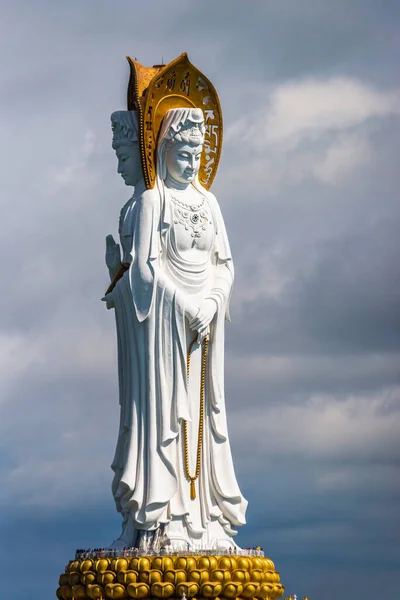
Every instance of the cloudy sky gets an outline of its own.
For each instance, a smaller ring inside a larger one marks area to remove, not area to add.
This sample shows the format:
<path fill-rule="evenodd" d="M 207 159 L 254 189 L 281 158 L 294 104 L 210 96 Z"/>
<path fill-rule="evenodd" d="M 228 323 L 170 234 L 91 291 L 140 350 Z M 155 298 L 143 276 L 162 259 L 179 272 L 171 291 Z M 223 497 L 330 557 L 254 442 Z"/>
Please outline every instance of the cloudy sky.
<path fill-rule="evenodd" d="M 116 234 L 119 211 L 130 194 L 117 174 L 108 118 L 113 109 L 124 109 L 128 76 L 127 53 L 147 65 L 171 60 L 183 52 L 216 84 L 223 105 L 226 135 L 222 163 L 213 188 L 223 210 L 235 259 L 237 278 L 227 339 L 226 381 L 230 431 L 238 479 L 249 502 L 248 524 L 238 536 L 241 546 L 260 544 L 277 565 L 287 592 L 322 600 L 397 597 L 400 581 L 400 461 L 400 211 L 399 207 L 400 101 L 400 5 L 397 0 L 167 0 L 71 0 L 67 2 L 2 0 L 0 17 L 0 124 L 3 142 L 0 151 L 2 289 L 0 319 L 0 501 L 2 582 L 1 599 L 52 600 L 59 575 L 77 547 L 107 545 L 120 531 L 111 495 L 111 464 L 118 425 L 115 330 L 113 316 L 100 301 L 108 279 L 103 257 L 105 234 Z"/>

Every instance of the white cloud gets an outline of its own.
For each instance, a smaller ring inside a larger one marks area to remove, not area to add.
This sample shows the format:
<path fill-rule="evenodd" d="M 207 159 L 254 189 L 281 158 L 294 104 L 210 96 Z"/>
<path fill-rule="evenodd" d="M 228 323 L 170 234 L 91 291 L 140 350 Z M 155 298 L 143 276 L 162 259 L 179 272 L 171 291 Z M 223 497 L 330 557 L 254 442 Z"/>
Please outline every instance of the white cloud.
<path fill-rule="evenodd" d="M 356 79 L 338 77 L 327 79 L 304 79 L 299 81 L 283 83 L 270 91 L 262 107 L 250 116 L 246 116 L 228 129 L 225 139 L 230 146 L 237 146 L 243 151 L 251 150 L 253 158 L 253 168 L 249 174 L 251 178 L 267 180 L 270 186 L 275 189 L 283 183 L 297 183 L 307 178 L 313 178 L 324 184 L 336 184 L 357 168 L 369 162 L 373 155 L 368 124 L 372 120 L 400 114 L 400 90 L 381 91 Z"/>
<path fill-rule="evenodd" d="M 312 137 L 331 130 L 343 130 L 357 125 L 370 118 L 400 113 L 400 92 L 381 92 L 370 87 L 357 80 L 346 78 L 333 78 L 326 80 L 305 80 L 298 82 L 285 84 L 277 88 L 273 93 L 271 99 L 271 108 L 265 124 L 265 132 L 269 143 L 286 140 L 299 140 L 303 137 Z"/>
<path fill-rule="evenodd" d="M 240 419 L 234 421 L 234 426 L 245 437 L 252 440 L 255 461 L 257 455 L 261 461 L 273 451 L 274 458 L 297 456 L 314 461 L 324 461 L 331 463 L 345 459 L 353 466 L 359 462 L 363 463 L 377 461 L 390 463 L 397 456 L 398 434 L 400 423 L 400 411 L 394 413 L 382 411 L 390 391 L 400 395 L 400 388 L 393 389 L 386 389 L 374 394 L 350 394 L 339 403 L 335 395 L 319 394 L 311 395 L 307 401 L 294 405 L 264 405 L 240 415 Z M 322 477 L 319 483 L 322 487 L 339 486 L 347 482 L 347 472 L 343 473 L 343 469 L 329 467 Z"/>
<path fill-rule="evenodd" d="M 372 156 L 373 150 L 370 143 L 365 136 L 354 133 L 340 135 L 339 137 L 325 149 L 325 153 L 318 159 L 316 159 L 311 167 L 315 177 L 323 183 L 332 184 L 338 183 L 342 180 L 343 176 L 360 166 L 368 163 Z"/>
<path fill-rule="evenodd" d="M 358 80 L 342 77 L 321 80 L 309 79 L 285 83 L 278 86 L 271 92 L 266 106 L 249 119 L 239 121 L 228 133 L 228 139 L 240 137 L 249 143 L 256 144 L 259 148 L 278 143 L 285 143 L 292 147 L 306 138 L 314 139 L 332 131 L 342 131 L 358 125 L 371 118 L 400 113 L 400 90 L 385 92 L 376 90 Z"/>

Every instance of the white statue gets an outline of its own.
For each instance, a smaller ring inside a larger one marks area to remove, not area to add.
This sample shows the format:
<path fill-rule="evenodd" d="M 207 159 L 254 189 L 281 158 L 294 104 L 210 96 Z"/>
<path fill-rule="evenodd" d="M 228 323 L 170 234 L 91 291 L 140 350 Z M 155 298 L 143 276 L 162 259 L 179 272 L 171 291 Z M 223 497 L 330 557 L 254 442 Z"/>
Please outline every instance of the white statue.
<path fill-rule="evenodd" d="M 134 111 L 116 111 L 111 116 L 111 121 L 113 133 L 113 140 L 112 145 L 116 153 L 118 160 L 118 172 L 124 180 L 127 186 L 137 186 L 143 179 L 138 138 L 138 130 L 137 113 Z M 113 280 L 121 266 L 121 259 L 120 246 L 115 243 L 112 234 L 106 237 L 106 263 L 109 269 L 111 281 Z M 120 238 L 123 251 L 122 264 L 128 265 L 131 260 L 132 238 L 132 231 L 128 236 L 126 230 L 122 233 L 121 228 L 126 213 L 132 202 L 131 198 L 121 210 L 120 218 L 119 231 Z"/>
<path fill-rule="evenodd" d="M 127 185 L 134 185 L 134 195 L 122 209 L 119 230 L 122 252 L 111 236 L 107 236 L 106 260 L 112 279 L 124 264 L 122 277 L 105 297 L 108 308 L 115 308 L 117 332 L 120 403 L 120 427 L 113 467 L 114 472 L 113 493 L 117 507 L 123 516 L 123 530 L 114 547 L 135 546 L 145 550 L 194 546 L 212 549 L 235 547 L 232 537 L 236 527 L 244 524 L 247 503 L 241 494 L 235 476 L 227 429 L 224 390 L 224 331 L 233 279 L 233 264 L 223 219 L 216 198 L 200 184 L 197 176 L 204 139 L 204 117 L 201 109 L 179 108 L 167 111 L 162 123 L 157 145 L 157 180 L 154 189 L 146 189 L 142 176 L 138 145 L 136 112 L 120 111 L 112 115 L 114 135 L 113 143 L 119 162 L 118 170 Z M 203 435 L 199 437 L 202 372 L 204 376 L 204 396 Z M 187 378 L 187 353 L 192 340 L 190 370 Z M 202 356 L 206 362 L 206 370 L 202 369 Z"/>

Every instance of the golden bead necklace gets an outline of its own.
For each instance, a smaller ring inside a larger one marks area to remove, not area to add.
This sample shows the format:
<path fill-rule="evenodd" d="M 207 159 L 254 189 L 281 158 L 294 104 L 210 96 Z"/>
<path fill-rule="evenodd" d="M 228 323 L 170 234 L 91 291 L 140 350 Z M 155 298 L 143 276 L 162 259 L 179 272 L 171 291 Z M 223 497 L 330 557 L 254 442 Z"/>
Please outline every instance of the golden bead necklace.
<path fill-rule="evenodd" d="M 207 358 L 209 339 L 207 335 L 203 340 L 203 345 L 201 363 L 200 401 L 199 420 L 198 437 L 196 463 L 196 468 L 194 476 L 190 474 L 189 459 L 189 451 L 187 425 L 187 421 L 183 419 L 183 434 L 184 456 L 184 461 L 185 475 L 190 481 L 190 497 L 193 501 L 196 497 L 195 482 L 198 478 L 200 473 L 201 460 L 203 436 L 204 416 L 205 384 Z M 197 340 L 197 336 L 189 345 L 187 357 L 187 386 L 189 390 L 190 368 L 190 362 L 192 349 Z"/>

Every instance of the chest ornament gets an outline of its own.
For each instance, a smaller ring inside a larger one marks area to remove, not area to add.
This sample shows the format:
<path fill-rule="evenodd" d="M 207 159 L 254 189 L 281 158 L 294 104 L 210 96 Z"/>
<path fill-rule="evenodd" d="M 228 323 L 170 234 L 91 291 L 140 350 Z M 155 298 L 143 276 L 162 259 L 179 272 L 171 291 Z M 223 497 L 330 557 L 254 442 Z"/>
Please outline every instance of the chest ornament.
<path fill-rule="evenodd" d="M 197 204 L 186 204 L 173 196 L 170 196 L 174 204 L 174 224 L 181 224 L 185 229 L 190 232 L 192 238 L 201 238 L 208 225 L 212 225 L 212 222 L 209 218 L 208 212 L 205 208 L 205 197 L 203 197 L 201 202 Z"/>

